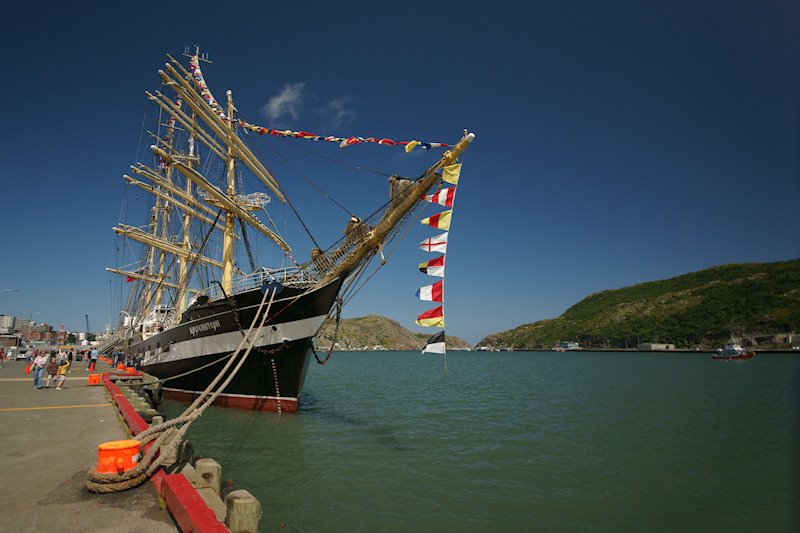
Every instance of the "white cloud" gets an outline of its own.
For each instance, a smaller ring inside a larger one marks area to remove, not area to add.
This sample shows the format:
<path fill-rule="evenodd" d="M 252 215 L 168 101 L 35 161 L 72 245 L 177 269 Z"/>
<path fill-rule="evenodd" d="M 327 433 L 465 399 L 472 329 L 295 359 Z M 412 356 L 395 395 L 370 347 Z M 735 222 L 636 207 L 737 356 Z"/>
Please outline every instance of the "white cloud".
<path fill-rule="evenodd" d="M 342 97 L 328 102 L 328 103 L 321 108 L 321 113 L 323 117 L 327 117 L 327 122 L 326 127 L 332 128 L 336 128 L 350 121 L 355 116 L 355 112 L 349 105 L 349 97 Z"/>
<path fill-rule="evenodd" d="M 261 110 L 270 121 L 276 121 L 287 116 L 295 120 L 299 117 L 300 112 L 304 95 L 305 82 L 293 84 L 286 84 L 278 95 L 271 97 L 268 102 Z"/>
<path fill-rule="evenodd" d="M 278 94 L 269 98 L 267 104 L 262 107 L 262 113 L 270 123 L 270 127 L 293 127 L 303 129 L 314 129 L 318 127 L 323 130 L 323 134 L 331 134 L 330 130 L 334 130 L 352 121 L 356 114 L 351 104 L 351 97 L 345 96 L 330 100 L 322 99 L 306 90 L 306 82 L 300 82 L 293 84 L 286 84 Z M 303 125 L 296 124 L 302 117 Z"/>

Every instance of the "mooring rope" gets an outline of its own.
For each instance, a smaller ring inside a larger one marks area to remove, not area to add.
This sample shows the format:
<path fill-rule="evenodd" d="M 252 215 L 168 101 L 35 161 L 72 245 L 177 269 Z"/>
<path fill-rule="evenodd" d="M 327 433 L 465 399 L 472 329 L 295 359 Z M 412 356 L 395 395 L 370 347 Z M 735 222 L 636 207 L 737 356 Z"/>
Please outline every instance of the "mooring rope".
<path fill-rule="evenodd" d="M 94 467 L 87 472 L 87 487 L 90 492 L 99 493 L 121 492 L 137 486 L 147 480 L 166 459 L 178 444 L 192 422 L 198 418 L 207 407 L 213 403 L 229 384 L 244 364 L 253 348 L 266 321 L 277 290 L 273 288 L 272 292 L 265 292 L 256 314 L 246 335 L 221 371 L 193 403 L 178 417 L 147 429 L 136 436 L 140 443 L 140 452 L 145 452 L 145 445 L 155 439 L 155 443 L 146 452 L 137 466 L 120 474 L 112 473 L 100 473 Z M 210 393 L 230 368 L 246 343 L 247 348 L 236 366 L 216 391 Z M 258 321 L 259 314 L 261 318 L 254 336 L 250 337 Z M 269 295 L 266 312 L 260 313 Z M 160 454 L 154 461 L 156 453 Z"/>

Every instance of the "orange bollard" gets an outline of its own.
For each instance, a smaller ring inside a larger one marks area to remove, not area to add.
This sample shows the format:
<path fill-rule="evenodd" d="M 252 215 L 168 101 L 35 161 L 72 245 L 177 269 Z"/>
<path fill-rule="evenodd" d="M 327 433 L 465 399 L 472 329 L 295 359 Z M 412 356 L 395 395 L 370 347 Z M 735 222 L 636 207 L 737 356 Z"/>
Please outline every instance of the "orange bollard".
<path fill-rule="evenodd" d="M 88 376 L 88 385 L 99 385 L 101 376 L 100 374 L 94 374 Z"/>
<path fill-rule="evenodd" d="M 121 473 L 136 467 L 139 461 L 140 441 L 132 440 L 123 440 L 104 443 L 98 446 L 98 455 L 97 472 L 102 473 Z"/>
<path fill-rule="evenodd" d="M 29 361 L 26 365 L 24 372 L 25 374 L 29 374 L 30 372 L 30 364 Z"/>
<path fill-rule="evenodd" d="M 123 364 L 117 364 L 117 370 L 120 371 L 124 371 L 125 367 L 125 365 Z"/>
<path fill-rule="evenodd" d="M 93 372 L 94 370 L 95 363 L 93 360 L 90 365 L 89 372 Z"/>

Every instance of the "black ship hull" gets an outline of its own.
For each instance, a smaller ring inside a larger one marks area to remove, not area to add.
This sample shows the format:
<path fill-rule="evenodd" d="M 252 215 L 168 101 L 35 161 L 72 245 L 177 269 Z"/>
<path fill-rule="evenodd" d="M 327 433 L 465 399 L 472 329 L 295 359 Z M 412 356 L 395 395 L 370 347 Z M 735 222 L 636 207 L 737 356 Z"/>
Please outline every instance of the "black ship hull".
<path fill-rule="evenodd" d="M 314 336 L 322 325 L 338 294 L 342 281 L 338 278 L 326 285 L 310 291 L 283 287 L 271 305 L 268 317 L 245 363 L 214 403 L 218 405 L 255 410 L 266 410 L 278 412 L 296 412 L 298 400 L 307 371 Z M 265 288 L 236 293 L 230 299 L 222 298 L 194 305 L 185 311 L 180 323 L 157 334 L 130 344 L 127 349 L 128 353 L 142 354 L 141 370 L 164 381 L 163 388 L 166 397 L 189 401 L 206 389 L 228 361 L 228 356 L 236 350 L 256 316 Z"/>

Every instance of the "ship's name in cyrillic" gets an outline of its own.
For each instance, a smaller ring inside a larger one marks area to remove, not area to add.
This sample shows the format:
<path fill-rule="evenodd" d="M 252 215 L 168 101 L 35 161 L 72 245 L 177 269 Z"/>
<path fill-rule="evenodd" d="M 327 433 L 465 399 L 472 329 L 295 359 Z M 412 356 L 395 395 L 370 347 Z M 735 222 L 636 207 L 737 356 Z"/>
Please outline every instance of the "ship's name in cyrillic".
<path fill-rule="evenodd" d="M 190 326 L 189 331 L 192 336 L 195 336 L 200 333 L 205 332 L 209 330 L 215 330 L 221 327 L 219 320 L 215 320 L 207 322 L 194 326 Z"/>

